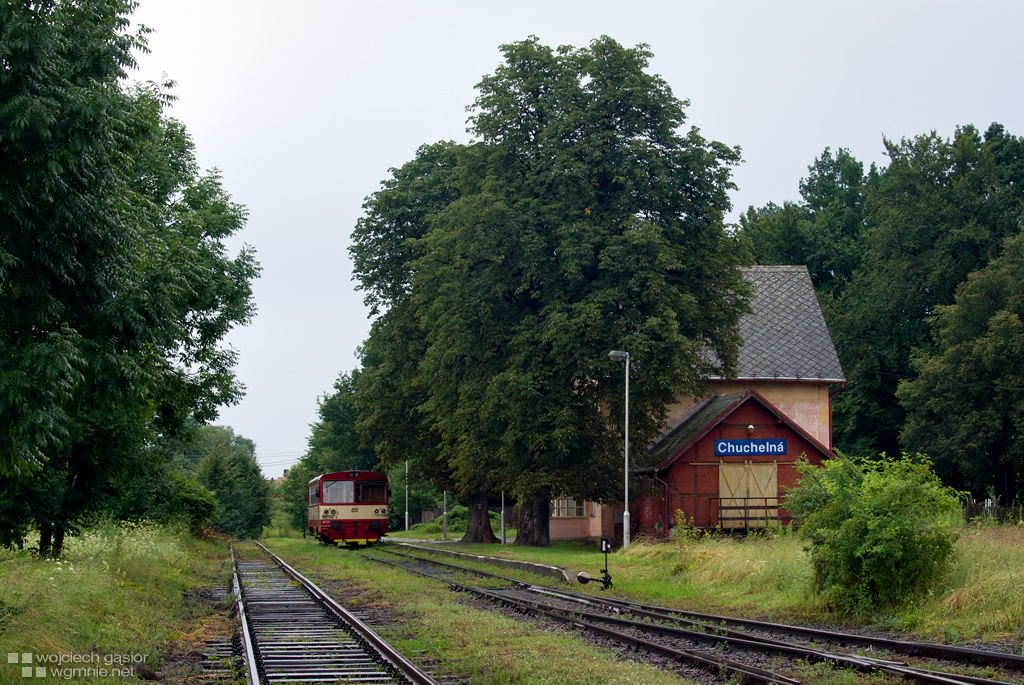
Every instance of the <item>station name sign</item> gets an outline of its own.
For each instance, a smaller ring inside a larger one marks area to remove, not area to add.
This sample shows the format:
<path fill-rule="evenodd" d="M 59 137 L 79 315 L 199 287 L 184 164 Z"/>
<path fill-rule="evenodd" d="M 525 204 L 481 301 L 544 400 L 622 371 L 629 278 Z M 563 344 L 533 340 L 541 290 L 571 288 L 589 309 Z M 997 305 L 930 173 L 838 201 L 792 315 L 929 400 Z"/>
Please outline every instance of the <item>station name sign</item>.
<path fill-rule="evenodd" d="M 760 455 L 785 455 L 787 451 L 787 439 L 748 439 L 730 440 L 720 439 L 715 441 L 715 456 Z"/>

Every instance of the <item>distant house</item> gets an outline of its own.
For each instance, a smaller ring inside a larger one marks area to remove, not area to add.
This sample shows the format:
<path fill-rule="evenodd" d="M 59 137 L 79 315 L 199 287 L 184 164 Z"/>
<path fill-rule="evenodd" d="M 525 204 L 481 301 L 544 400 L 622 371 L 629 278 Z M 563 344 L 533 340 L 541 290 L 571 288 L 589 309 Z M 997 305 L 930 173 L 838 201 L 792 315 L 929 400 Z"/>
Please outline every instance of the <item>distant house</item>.
<path fill-rule="evenodd" d="M 752 313 L 740 318 L 740 331 L 743 341 L 734 378 L 710 378 L 711 395 L 699 398 L 681 396 L 668 408 L 669 420 L 665 433 L 649 447 L 651 457 L 659 459 L 656 466 L 631 470 L 635 475 L 630 501 L 631 534 L 664 535 L 680 515 L 699 527 L 749 528 L 763 526 L 767 520 L 785 520 L 784 494 L 797 481 L 796 460 L 803 454 L 815 464 L 832 456 L 832 397 L 846 381 L 808 273 L 804 266 L 760 266 L 742 270 L 753 286 Z M 553 501 L 550 528 L 552 540 L 609 537 L 621 539 L 622 508 L 563 499 Z"/>
<path fill-rule="evenodd" d="M 275 486 L 279 486 L 284 483 L 287 478 L 289 470 L 285 469 L 282 476 L 272 479 Z"/>

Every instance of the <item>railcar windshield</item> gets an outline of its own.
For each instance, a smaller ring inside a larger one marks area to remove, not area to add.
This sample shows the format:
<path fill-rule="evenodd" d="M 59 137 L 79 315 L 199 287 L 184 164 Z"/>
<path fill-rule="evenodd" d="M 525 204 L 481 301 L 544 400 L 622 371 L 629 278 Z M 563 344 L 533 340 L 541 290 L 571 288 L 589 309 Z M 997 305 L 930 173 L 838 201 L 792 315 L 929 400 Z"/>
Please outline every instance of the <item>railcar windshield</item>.
<path fill-rule="evenodd" d="M 386 503 L 387 499 L 387 488 L 386 481 L 358 481 L 356 484 L 356 502 L 361 503 Z"/>
<path fill-rule="evenodd" d="M 323 501 L 326 504 L 345 504 L 353 502 L 353 481 L 322 481 Z"/>

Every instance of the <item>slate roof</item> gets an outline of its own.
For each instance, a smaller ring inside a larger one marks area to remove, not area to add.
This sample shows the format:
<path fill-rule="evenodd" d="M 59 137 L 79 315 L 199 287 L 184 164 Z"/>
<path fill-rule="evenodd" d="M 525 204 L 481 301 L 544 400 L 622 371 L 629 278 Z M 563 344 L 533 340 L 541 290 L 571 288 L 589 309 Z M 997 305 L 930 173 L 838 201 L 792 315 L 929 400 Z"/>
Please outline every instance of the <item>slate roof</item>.
<path fill-rule="evenodd" d="M 845 378 L 806 266 L 756 266 L 742 269 L 743 274 L 754 287 L 754 296 L 751 301 L 753 313 L 742 316 L 739 326 L 744 343 L 740 350 L 735 379 L 816 380 L 830 382 L 845 382 Z"/>
<path fill-rule="evenodd" d="M 669 467 L 676 458 L 748 400 L 758 402 L 791 429 L 805 439 L 811 446 L 816 448 L 826 457 L 834 456 L 832 452 L 787 417 L 778 409 L 753 389 L 721 395 L 716 395 L 704 400 L 692 411 L 681 419 L 649 447 L 649 456 L 659 458 L 660 463 L 654 467 L 635 469 L 636 473 L 649 472 L 657 472 Z"/>

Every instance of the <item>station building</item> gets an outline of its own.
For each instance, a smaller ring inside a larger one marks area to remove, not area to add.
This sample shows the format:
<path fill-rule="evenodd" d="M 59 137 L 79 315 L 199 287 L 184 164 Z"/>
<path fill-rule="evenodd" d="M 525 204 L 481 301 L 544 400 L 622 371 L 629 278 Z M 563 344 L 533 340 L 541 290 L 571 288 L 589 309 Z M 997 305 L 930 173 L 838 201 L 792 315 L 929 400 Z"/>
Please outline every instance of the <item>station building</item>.
<path fill-rule="evenodd" d="M 846 381 L 808 272 L 805 266 L 757 266 L 741 270 L 753 287 L 752 312 L 743 316 L 739 324 L 742 341 L 735 377 L 709 379 L 710 395 L 701 398 L 679 396 L 669 409 L 667 430 L 650 446 L 646 467 L 631 468 L 630 513 L 632 535 L 664 536 L 680 519 L 695 527 L 735 529 L 761 528 L 773 522 L 786 522 L 785 491 L 798 481 L 797 461 L 803 455 L 815 465 L 832 456 L 832 398 Z M 552 539 L 622 538 L 622 506 L 562 499 L 551 502 L 550 534 Z"/>

